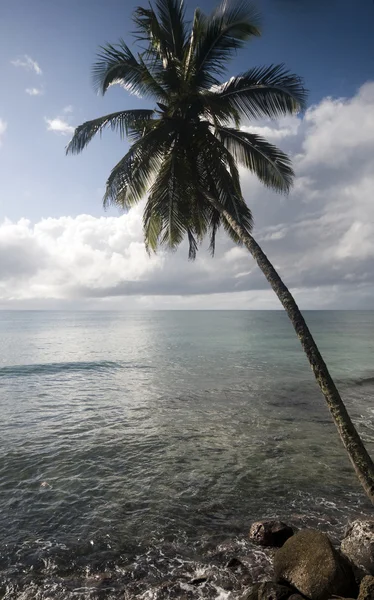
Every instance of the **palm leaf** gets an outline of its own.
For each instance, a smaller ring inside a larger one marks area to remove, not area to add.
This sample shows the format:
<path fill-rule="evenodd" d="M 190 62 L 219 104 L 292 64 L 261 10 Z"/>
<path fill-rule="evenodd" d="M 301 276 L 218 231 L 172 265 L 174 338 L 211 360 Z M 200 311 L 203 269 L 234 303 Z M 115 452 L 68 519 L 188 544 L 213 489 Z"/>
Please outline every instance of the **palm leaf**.
<path fill-rule="evenodd" d="M 132 94 L 148 97 L 150 96 L 162 101 L 168 98 L 165 91 L 149 70 L 140 56 L 138 61 L 122 39 L 116 46 L 109 44 L 101 48 L 98 59 L 93 68 L 93 79 L 96 89 L 104 95 L 110 85 L 117 84 L 121 84 Z"/>
<path fill-rule="evenodd" d="M 241 48 L 246 40 L 253 36 L 260 36 L 258 25 L 258 13 L 247 0 L 242 0 L 230 3 L 226 0 L 222 0 L 221 4 L 217 7 L 209 17 L 200 17 L 204 22 L 204 31 L 200 34 L 197 44 L 195 55 L 195 70 L 196 84 L 200 87 L 208 88 L 218 83 L 216 76 L 226 71 L 228 61 L 237 49 Z"/>
<path fill-rule="evenodd" d="M 169 51 L 176 59 L 180 60 L 183 58 L 186 39 L 185 12 L 183 0 L 156 0 L 156 6 L 161 27 L 168 42 Z"/>
<path fill-rule="evenodd" d="M 301 78 L 291 73 L 282 64 L 274 66 L 255 68 L 231 79 L 216 90 L 217 102 L 222 102 L 222 111 L 225 106 L 235 108 L 240 114 L 250 118 L 276 118 L 305 109 L 307 94 Z"/>
<path fill-rule="evenodd" d="M 137 109 L 139 110 L 131 110 L 116 112 L 94 120 L 88 121 L 77 127 L 75 131 L 72 139 L 69 143 L 66 149 L 66 153 L 77 154 L 84 149 L 97 133 L 101 133 L 105 127 L 109 127 L 114 131 L 120 132 L 121 139 L 135 131 L 138 132 L 153 116 L 155 111 L 151 110 Z"/>
<path fill-rule="evenodd" d="M 157 5 L 159 18 L 153 8 L 146 9 L 139 6 L 135 11 L 133 17 L 137 27 L 137 40 L 146 44 L 143 57 L 154 77 L 162 86 L 165 90 L 178 91 L 180 86 L 178 71 L 180 60 L 184 54 L 185 39 L 186 35 L 185 28 L 183 3 L 175 0 L 162 0 Z"/>
<path fill-rule="evenodd" d="M 217 127 L 217 134 L 218 137 L 237 162 L 247 168 L 257 176 L 266 186 L 271 188 L 280 193 L 288 193 L 293 183 L 294 174 L 289 157 L 275 146 L 266 141 L 265 139 L 257 135 L 230 128 Z"/>
<path fill-rule="evenodd" d="M 168 155 L 164 160 L 150 192 L 144 215 L 144 229 L 147 249 L 155 251 L 158 245 L 165 246 L 175 251 L 186 235 L 189 243 L 189 259 L 194 260 L 199 246 L 208 229 L 211 206 L 204 196 L 199 192 L 196 177 L 196 167 L 194 162 L 191 158 L 191 149 L 186 136 L 179 134 Z"/>
<path fill-rule="evenodd" d="M 145 196 L 151 185 L 162 163 L 164 155 L 170 147 L 174 133 L 169 123 L 165 122 L 152 129 L 143 137 L 132 145 L 128 152 L 113 169 L 107 181 L 106 190 L 103 201 L 105 207 L 111 204 L 119 206 L 126 209 L 130 208 Z"/>
<path fill-rule="evenodd" d="M 224 207 L 246 231 L 251 232 L 253 224 L 252 213 L 242 197 L 239 175 L 234 158 L 221 141 L 209 133 L 205 137 L 204 143 L 199 145 L 199 153 L 196 162 L 196 175 L 203 194 L 207 199 L 212 198 Z M 220 222 L 211 205 L 210 235 L 210 244 L 211 252 L 214 253 L 216 232 Z M 240 245 L 241 241 L 225 220 L 223 225 L 234 242 Z"/>
<path fill-rule="evenodd" d="M 183 181 L 181 178 L 179 170 L 181 166 L 176 151 L 171 150 L 168 155 L 163 161 L 154 183 L 151 188 L 144 214 L 144 227 L 146 243 L 147 248 L 155 249 L 158 244 L 165 245 L 171 250 L 175 250 L 177 246 L 181 243 L 187 231 L 188 225 L 188 218 L 186 219 L 182 209 L 185 200 L 182 195 Z M 157 217 L 158 227 L 158 235 L 156 241 L 149 228 L 154 227 L 154 218 Z"/>

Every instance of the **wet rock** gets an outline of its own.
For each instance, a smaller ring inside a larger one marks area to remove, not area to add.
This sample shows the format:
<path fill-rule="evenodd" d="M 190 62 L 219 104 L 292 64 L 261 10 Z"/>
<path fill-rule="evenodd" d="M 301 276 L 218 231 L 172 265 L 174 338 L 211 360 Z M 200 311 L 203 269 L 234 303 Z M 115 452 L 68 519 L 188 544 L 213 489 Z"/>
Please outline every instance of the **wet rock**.
<path fill-rule="evenodd" d="M 261 521 L 253 523 L 250 528 L 249 537 L 250 540 L 255 543 L 263 546 L 282 547 L 283 545 L 295 532 L 293 528 L 282 522 L 273 520 L 274 521 Z"/>
<path fill-rule="evenodd" d="M 291 586 L 299 593 L 312 600 L 327 600 L 333 596 L 356 597 L 358 591 L 352 570 L 347 560 L 335 550 L 326 534 L 312 530 L 303 530 L 291 537 L 279 551 L 275 554 L 274 561 L 275 580 L 279 583 L 286 583 Z"/>
<path fill-rule="evenodd" d="M 374 520 L 355 520 L 348 526 L 345 537 L 341 544 L 341 550 L 357 568 L 361 569 L 366 574 L 374 575 Z"/>
<path fill-rule="evenodd" d="M 208 580 L 208 577 L 206 576 L 200 576 L 202 577 L 197 577 L 193 579 L 189 582 L 191 585 L 198 586 L 204 583 Z"/>
<path fill-rule="evenodd" d="M 374 600 L 374 577 L 368 575 L 363 578 L 363 579 L 360 585 L 360 589 L 359 593 L 358 600 Z"/>
<path fill-rule="evenodd" d="M 250 590 L 243 595 L 241 600 L 287 600 L 292 595 L 293 591 L 289 587 L 272 582 L 264 582 L 255 584 Z"/>
<path fill-rule="evenodd" d="M 230 559 L 225 566 L 229 569 L 233 571 L 241 570 L 240 569 L 244 566 L 243 564 L 238 558 L 234 557 Z"/>

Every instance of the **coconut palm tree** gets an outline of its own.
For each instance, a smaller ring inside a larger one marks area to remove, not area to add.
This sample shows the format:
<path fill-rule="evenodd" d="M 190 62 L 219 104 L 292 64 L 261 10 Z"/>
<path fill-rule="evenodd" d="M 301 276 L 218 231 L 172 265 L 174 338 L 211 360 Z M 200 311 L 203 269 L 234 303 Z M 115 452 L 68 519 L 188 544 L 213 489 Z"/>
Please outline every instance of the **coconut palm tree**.
<path fill-rule="evenodd" d="M 306 102 L 306 93 L 301 79 L 281 65 L 253 68 L 223 83 L 221 79 L 227 69 L 228 59 L 251 38 L 260 35 L 257 12 L 244 0 L 235 3 L 225 0 L 208 16 L 196 8 L 192 23 L 187 23 L 183 0 L 155 0 L 155 7 L 137 8 L 134 13 L 135 37 L 140 51 L 135 56 L 123 39 L 116 45 L 102 46 L 93 70 L 94 82 L 98 91 L 104 95 L 112 84 L 119 84 L 129 92 L 154 101 L 154 108 L 121 111 L 84 123 L 77 128 L 67 148 L 68 153 L 80 153 L 96 134 L 108 127 L 131 140 L 130 149 L 112 170 L 107 182 L 103 206 L 113 204 L 128 210 L 147 195 L 144 213 L 144 237 L 148 251 L 155 251 L 160 245 L 175 249 L 186 237 L 189 245 L 189 257 L 194 260 L 199 245 L 205 236 L 209 236 L 211 253 L 214 253 L 216 234 L 221 224 L 235 243 L 244 245 L 255 259 L 286 311 L 298 336 L 362 486 L 374 504 L 374 466 L 352 421 L 294 298 L 252 235 L 252 214 L 243 197 L 238 168 L 239 164 L 255 173 L 264 185 L 278 192 L 287 193 L 292 185 L 294 175 L 289 157 L 260 136 L 240 129 L 242 119 L 276 118 L 303 110 Z"/>

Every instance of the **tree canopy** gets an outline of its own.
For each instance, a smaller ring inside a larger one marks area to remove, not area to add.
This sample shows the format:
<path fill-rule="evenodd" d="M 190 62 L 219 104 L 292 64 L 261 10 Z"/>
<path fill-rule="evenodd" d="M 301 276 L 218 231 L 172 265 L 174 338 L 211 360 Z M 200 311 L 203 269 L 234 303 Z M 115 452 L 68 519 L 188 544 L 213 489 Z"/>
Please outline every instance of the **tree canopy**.
<path fill-rule="evenodd" d="M 288 193 L 293 180 L 293 170 L 288 156 L 264 138 L 241 127 L 255 119 L 272 119 L 297 112 L 305 108 L 306 92 L 301 79 L 281 65 L 252 68 L 223 82 L 231 58 L 249 40 L 260 35 L 259 15 L 250 3 L 244 0 L 237 2 L 223 0 L 209 16 L 197 8 L 191 23 L 187 22 L 183 0 L 156 0 L 153 6 L 137 8 L 133 14 L 135 40 L 139 50 L 135 56 L 124 40 L 101 47 L 93 72 L 94 85 L 99 93 L 105 94 L 111 85 L 119 84 L 130 93 L 155 101 L 154 109 L 125 110 L 83 123 L 76 130 L 67 148 L 68 153 L 80 153 L 96 134 L 109 127 L 131 141 L 130 149 L 112 170 L 107 182 L 103 205 L 114 204 L 128 210 L 147 195 L 144 213 L 144 234 L 148 250 L 155 250 L 160 244 L 175 249 L 187 235 L 189 243 L 189 257 L 194 258 L 200 242 L 208 234 L 213 254 L 218 227 L 223 225 L 232 239 L 239 244 L 241 240 L 213 204 L 218 202 L 249 233 L 252 227 L 252 214 L 243 197 L 239 174 L 239 165 L 249 169 L 267 186 L 281 193 Z"/>

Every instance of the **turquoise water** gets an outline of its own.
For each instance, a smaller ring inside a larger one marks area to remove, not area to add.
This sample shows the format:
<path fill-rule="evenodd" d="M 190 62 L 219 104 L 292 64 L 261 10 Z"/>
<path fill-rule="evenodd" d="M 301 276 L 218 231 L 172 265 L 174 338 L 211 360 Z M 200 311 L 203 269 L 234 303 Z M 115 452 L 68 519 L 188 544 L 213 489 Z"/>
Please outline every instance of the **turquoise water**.
<path fill-rule="evenodd" d="M 195 565 L 224 540 L 240 545 L 252 519 L 276 515 L 301 524 L 315 524 L 337 535 L 348 518 L 371 510 L 362 494 L 292 328 L 283 312 L 201 312 L 100 312 L 0 312 L 1 461 L 0 466 L 0 567 L 5 598 L 57 598 L 118 598 L 126 587 L 132 590 L 129 597 L 141 597 L 151 580 L 155 585 L 175 572 L 177 563 Z M 374 454 L 374 312 L 306 312 L 306 318 L 369 450 Z M 87 577 L 107 571 L 117 573 L 116 584 L 105 590 L 87 584 Z"/>

